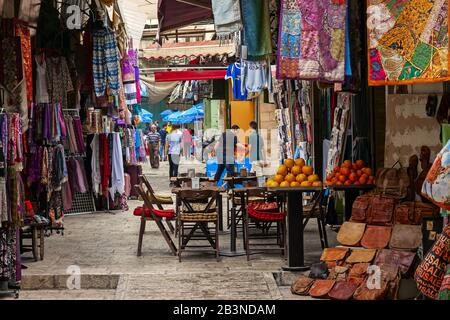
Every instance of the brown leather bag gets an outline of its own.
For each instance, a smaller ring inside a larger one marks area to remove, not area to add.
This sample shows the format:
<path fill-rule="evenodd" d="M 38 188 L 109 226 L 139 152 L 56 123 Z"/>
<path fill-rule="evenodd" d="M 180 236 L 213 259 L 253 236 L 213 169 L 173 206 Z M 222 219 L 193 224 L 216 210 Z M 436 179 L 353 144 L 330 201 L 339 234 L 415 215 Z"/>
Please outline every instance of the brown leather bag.
<path fill-rule="evenodd" d="M 385 249 L 379 251 L 375 259 L 374 264 L 377 265 L 387 264 L 394 265 L 398 266 L 402 274 L 407 274 L 411 267 L 414 261 L 416 254 L 415 252 L 402 251 Z"/>
<path fill-rule="evenodd" d="M 347 272 L 348 274 L 349 267 L 343 266 L 335 266 L 334 268 L 330 269 L 330 272 L 328 276 L 328 279 L 332 280 L 341 281 L 345 281 L 347 277 Z"/>
<path fill-rule="evenodd" d="M 352 208 L 352 213 L 350 221 L 353 222 L 362 223 L 366 223 L 370 214 L 370 212 L 372 204 L 372 199 L 373 199 L 371 194 L 365 194 L 357 197 L 353 203 Z"/>
<path fill-rule="evenodd" d="M 398 266 L 397 265 L 387 264 L 381 264 L 379 265 L 381 272 L 381 277 L 383 282 L 384 280 L 387 284 L 387 287 L 386 298 L 392 300 L 396 300 L 398 295 L 398 291 L 400 283 L 401 278 L 401 274 Z"/>
<path fill-rule="evenodd" d="M 291 286 L 291 291 L 293 294 L 302 295 L 308 295 L 309 291 L 315 280 L 305 276 L 300 276 Z"/>
<path fill-rule="evenodd" d="M 412 225 L 396 224 L 393 228 L 391 239 L 389 245 L 391 249 L 406 250 L 415 251 L 421 245 L 422 239 L 422 225 Z"/>
<path fill-rule="evenodd" d="M 336 282 L 335 280 L 331 280 L 325 279 L 327 280 L 316 280 L 312 286 L 309 293 L 311 297 L 318 298 L 328 298 L 328 294 L 331 290 L 335 284 Z"/>
<path fill-rule="evenodd" d="M 390 237 L 391 237 L 392 227 L 386 226 L 375 226 L 371 225 L 366 227 L 366 230 L 363 237 L 361 241 L 362 246 L 367 249 L 382 249 L 386 247 L 389 243 Z"/>
<path fill-rule="evenodd" d="M 354 293 L 358 287 L 358 285 L 352 282 L 348 281 L 337 281 L 333 287 L 328 294 L 331 299 L 340 300 L 347 300 L 351 299 Z"/>
<path fill-rule="evenodd" d="M 408 187 L 410 184 L 410 180 L 406 168 L 394 169 L 396 168 L 385 168 L 377 171 L 376 182 L 376 190 L 384 195 L 389 195 L 394 197 L 398 199 L 402 199 L 406 197 L 408 193 Z"/>
<path fill-rule="evenodd" d="M 364 279 L 366 275 L 368 267 L 369 267 L 370 263 L 355 263 L 351 268 L 348 275 L 349 278 L 360 278 Z"/>
<path fill-rule="evenodd" d="M 374 194 L 371 205 L 372 205 L 369 218 L 367 221 L 368 224 L 379 225 L 392 225 L 394 215 L 394 211 L 396 206 L 397 200 L 390 196 L 386 196 L 379 194 Z"/>
<path fill-rule="evenodd" d="M 337 236 L 337 240 L 341 245 L 348 246 L 359 246 L 364 233 L 366 227 L 365 223 L 348 222 L 344 222 L 340 228 Z"/>
<path fill-rule="evenodd" d="M 367 281 L 363 281 L 360 285 L 356 290 L 353 296 L 353 299 L 358 300 L 382 300 L 384 299 L 388 289 L 386 281 L 381 281 L 380 287 L 379 289 L 373 288 L 369 289 L 367 286 Z"/>
<path fill-rule="evenodd" d="M 372 262 L 376 254 L 377 250 L 375 249 L 353 249 L 350 254 L 346 260 L 346 263 L 352 264 L 359 263 L 368 263 Z"/>
<path fill-rule="evenodd" d="M 423 218 L 432 217 L 437 216 L 439 212 L 438 208 L 432 204 L 428 204 L 419 202 L 404 202 L 396 206 L 394 217 L 394 223 L 399 224 L 412 224 L 416 225 L 421 224 Z"/>
<path fill-rule="evenodd" d="M 325 248 L 321 256 L 320 261 L 327 263 L 329 269 L 341 264 L 345 259 L 350 249 L 346 248 Z"/>

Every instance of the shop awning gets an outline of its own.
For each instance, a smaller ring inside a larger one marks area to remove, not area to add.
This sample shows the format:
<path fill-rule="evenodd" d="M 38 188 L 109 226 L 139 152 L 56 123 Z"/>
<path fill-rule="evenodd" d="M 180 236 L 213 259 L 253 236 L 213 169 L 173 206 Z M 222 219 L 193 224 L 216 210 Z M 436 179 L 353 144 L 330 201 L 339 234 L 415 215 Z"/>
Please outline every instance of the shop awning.
<path fill-rule="evenodd" d="M 176 81 L 199 80 L 207 80 L 220 79 L 224 79 L 226 73 L 226 69 L 220 69 L 218 70 L 198 70 L 176 71 L 171 71 L 155 72 L 154 74 L 156 82 L 170 82 Z"/>
<path fill-rule="evenodd" d="M 143 57 L 148 60 L 162 59 L 181 58 L 187 57 L 187 58 L 204 56 L 227 55 L 229 56 L 234 55 L 234 47 L 232 43 L 221 43 L 217 40 L 212 41 L 199 41 L 186 43 L 165 43 L 161 46 L 157 45 L 153 45 L 147 48 L 143 49 Z"/>
<path fill-rule="evenodd" d="M 163 32 L 169 30 L 179 28 L 197 22 L 205 20 L 212 19 L 213 17 L 211 6 L 211 0 L 158 0 L 158 10 L 159 32 Z"/>

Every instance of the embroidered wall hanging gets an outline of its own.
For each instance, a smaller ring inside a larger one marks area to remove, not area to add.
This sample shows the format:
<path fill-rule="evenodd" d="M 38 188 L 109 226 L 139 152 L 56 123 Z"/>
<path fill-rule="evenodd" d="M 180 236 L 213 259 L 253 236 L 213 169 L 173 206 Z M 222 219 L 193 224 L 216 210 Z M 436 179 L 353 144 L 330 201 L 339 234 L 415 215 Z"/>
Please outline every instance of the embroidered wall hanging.
<path fill-rule="evenodd" d="M 367 22 L 369 47 L 368 51 L 369 85 L 387 85 L 437 82 L 450 80 L 449 69 L 448 30 L 448 0 L 367 0 Z"/>
<path fill-rule="evenodd" d="M 332 82 L 343 82 L 345 66 L 345 36 L 347 4 L 347 0 L 281 0 L 277 70 L 277 79 L 291 79 L 318 80 Z"/>

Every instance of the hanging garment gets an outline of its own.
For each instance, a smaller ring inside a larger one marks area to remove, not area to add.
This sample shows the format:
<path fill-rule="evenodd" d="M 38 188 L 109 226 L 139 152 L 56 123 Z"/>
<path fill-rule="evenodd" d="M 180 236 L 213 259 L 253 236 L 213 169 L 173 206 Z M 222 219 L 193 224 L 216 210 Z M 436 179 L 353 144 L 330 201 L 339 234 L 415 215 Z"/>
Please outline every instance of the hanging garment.
<path fill-rule="evenodd" d="M 80 117 L 73 117 L 72 120 L 73 128 L 75 133 L 75 137 L 77 148 L 78 153 L 82 154 L 85 153 L 85 146 L 83 137 L 82 126 Z"/>
<path fill-rule="evenodd" d="M 272 54 L 270 24 L 269 11 L 269 0 L 247 0 L 241 2 L 242 15 L 244 31 L 244 43 L 247 47 L 247 60 L 258 60 Z"/>
<path fill-rule="evenodd" d="M 62 192 L 63 208 L 64 210 L 68 210 L 72 209 L 73 198 L 72 191 L 70 187 L 70 183 L 68 181 L 62 184 Z"/>
<path fill-rule="evenodd" d="M 62 108 L 66 109 L 69 107 L 67 103 L 67 92 L 74 91 L 67 63 L 65 57 L 51 57 L 46 59 L 47 78 L 48 90 L 50 95 L 50 99 L 52 103 L 60 103 Z"/>
<path fill-rule="evenodd" d="M 8 138 L 9 136 L 8 151 L 8 167 L 13 168 L 20 172 L 23 168 L 23 148 L 22 127 L 21 120 L 19 114 L 15 113 L 11 115 L 11 121 L 10 119 Z"/>
<path fill-rule="evenodd" d="M 112 165 L 111 183 L 110 194 L 113 199 L 116 192 L 122 195 L 125 191 L 124 168 L 123 164 L 122 149 L 119 134 L 117 133 L 112 133 L 113 140 L 113 144 Z"/>
<path fill-rule="evenodd" d="M 7 172 L 8 150 L 9 135 L 8 124 L 8 118 L 7 114 L 0 114 L 0 169 L 0 178 L 6 178 Z"/>
<path fill-rule="evenodd" d="M 242 28 L 240 5 L 239 0 L 212 0 L 211 3 L 214 17 L 214 21 L 216 33 L 219 38 L 223 38 L 231 35 L 231 34 L 239 32 Z"/>
<path fill-rule="evenodd" d="M 91 144 L 92 156 L 91 161 L 92 179 L 92 183 L 93 189 L 96 194 L 99 194 L 100 192 L 101 176 L 99 150 L 99 135 L 95 134 L 93 138 Z"/>
<path fill-rule="evenodd" d="M 33 101 L 33 88 L 32 65 L 31 41 L 30 29 L 26 25 L 16 22 L 15 27 L 16 36 L 20 37 L 21 48 L 22 54 L 22 59 L 24 75 L 26 83 L 26 90 L 28 106 L 30 106 Z"/>
<path fill-rule="evenodd" d="M 51 176 L 51 180 L 50 178 L 51 184 L 49 189 L 53 191 L 61 191 L 62 185 L 63 183 L 67 182 L 68 178 L 68 173 L 66 165 L 65 155 L 63 146 L 60 144 L 54 148 L 53 157 L 51 161 L 52 165 Z"/>
<path fill-rule="evenodd" d="M 271 81 L 270 64 L 266 61 L 252 61 L 242 60 L 241 67 L 241 93 L 245 93 L 247 91 L 251 93 L 259 93 L 265 89 L 271 87 Z"/>
<path fill-rule="evenodd" d="M 105 30 L 95 30 L 93 33 L 93 67 L 94 85 L 96 96 L 99 97 L 105 95 L 107 87 L 107 82 L 112 95 L 117 96 L 120 87 L 119 74 L 119 56 L 117 46 L 116 36 L 115 33 Z"/>
<path fill-rule="evenodd" d="M 246 88 L 242 84 L 241 72 L 241 68 L 239 63 L 234 63 L 228 66 L 225 78 L 226 80 L 231 79 L 231 82 L 233 90 L 233 96 L 235 100 L 247 100 L 247 92 Z M 241 91 L 243 87 L 244 91 Z"/>

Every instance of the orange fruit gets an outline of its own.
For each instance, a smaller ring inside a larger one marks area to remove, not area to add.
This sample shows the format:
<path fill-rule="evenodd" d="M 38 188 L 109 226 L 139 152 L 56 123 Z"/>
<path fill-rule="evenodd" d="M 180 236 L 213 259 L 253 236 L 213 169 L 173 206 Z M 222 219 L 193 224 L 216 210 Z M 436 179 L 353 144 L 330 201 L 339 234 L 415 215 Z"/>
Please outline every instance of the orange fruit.
<path fill-rule="evenodd" d="M 290 185 L 291 184 L 287 181 L 282 181 L 284 182 L 280 183 L 280 187 L 289 187 Z"/>
<path fill-rule="evenodd" d="M 269 179 L 266 181 L 266 186 L 268 187 L 272 187 L 271 186 L 274 181 L 275 180 Z"/>
<path fill-rule="evenodd" d="M 359 169 L 356 163 L 352 163 L 352 170 L 358 170 Z"/>
<path fill-rule="evenodd" d="M 297 159 L 295 161 L 295 165 L 301 167 L 302 167 L 306 164 L 304 159 L 302 158 Z"/>
<path fill-rule="evenodd" d="M 333 178 L 331 181 L 332 185 L 336 184 L 338 181 L 338 179 L 337 178 Z"/>
<path fill-rule="evenodd" d="M 355 185 L 359 185 L 362 184 L 358 181 L 355 181 L 354 184 Z"/>
<path fill-rule="evenodd" d="M 350 169 L 351 167 L 352 169 L 352 162 L 349 160 L 345 160 L 342 165 L 342 166 Z"/>
<path fill-rule="evenodd" d="M 307 181 L 307 176 L 304 174 L 300 174 L 296 176 L 296 180 L 297 182 L 302 183 L 303 181 Z"/>
<path fill-rule="evenodd" d="M 368 176 L 371 176 L 372 175 L 372 171 L 371 168 L 363 168 L 362 171 L 364 173 Z"/>
<path fill-rule="evenodd" d="M 288 168 L 284 165 L 280 165 L 278 168 L 276 173 L 279 175 L 280 175 L 284 176 L 288 174 Z"/>
<path fill-rule="evenodd" d="M 290 183 L 296 180 L 295 176 L 292 174 L 288 174 L 284 179 L 285 181 Z"/>
<path fill-rule="evenodd" d="M 314 181 L 312 184 L 313 187 L 321 187 L 322 186 L 322 182 L 320 181 Z"/>
<path fill-rule="evenodd" d="M 347 182 L 346 180 L 344 184 L 347 185 L 351 185 L 352 183 L 352 181 L 351 180 L 347 180 Z"/>
<path fill-rule="evenodd" d="M 291 173 L 292 174 L 295 176 L 296 176 L 302 172 L 302 170 L 300 166 L 295 165 L 293 168 L 292 166 Z"/>
<path fill-rule="evenodd" d="M 302 187 L 307 187 L 312 186 L 312 182 L 307 181 L 303 181 L 301 184 Z"/>
<path fill-rule="evenodd" d="M 365 164 L 363 160 L 357 160 L 355 163 L 358 169 L 362 169 L 363 168 Z"/>
<path fill-rule="evenodd" d="M 310 166 L 305 165 L 305 166 L 302 167 L 302 170 L 303 174 L 307 175 L 308 176 L 313 174 L 313 168 Z"/>
<path fill-rule="evenodd" d="M 284 165 L 288 168 L 290 169 L 295 165 L 295 161 L 292 159 L 285 159 L 284 161 Z"/>
<path fill-rule="evenodd" d="M 275 181 L 272 181 L 271 186 L 272 187 L 279 187 L 279 183 Z"/>
<path fill-rule="evenodd" d="M 346 176 L 341 174 L 338 179 L 340 183 L 341 182 L 343 183 L 347 180 Z"/>
<path fill-rule="evenodd" d="M 367 183 L 367 179 L 363 176 L 361 176 L 359 180 L 359 183 L 364 185 L 365 184 Z"/>
<path fill-rule="evenodd" d="M 351 173 L 349 176 L 349 180 L 353 182 L 355 182 L 358 178 L 357 174 L 355 173 Z"/>
<path fill-rule="evenodd" d="M 296 181 L 292 181 L 294 182 L 291 182 L 290 186 L 292 187 L 296 187 L 300 186 L 300 183 Z"/>
<path fill-rule="evenodd" d="M 343 182 L 339 181 L 335 184 L 338 185 L 343 185 Z"/>
<path fill-rule="evenodd" d="M 362 171 L 361 170 L 357 170 L 356 173 L 359 178 L 362 174 Z"/>
<path fill-rule="evenodd" d="M 336 166 L 333 171 L 336 173 L 340 172 L 340 166 Z"/>
<path fill-rule="evenodd" d="M 313 174 L 313 175 L 308 176 L 308 181 L 311 182 L 319 181 L 320 179 L 318 175 L 317 174 Z"/>
<path fill-rule="evenodd" d="M 274 176 L 272 180 L 278 183 L 280 183 L 284 180 L 284 176 L 282 175 L 277 174 L 277 175 Z"/>
<path fill-rule="evenodd" d="M 332 174 L 328 174 L 326 178 L 326 180 L 331 181 L 333 179 L 334 175 L 335 174 L 330 173 Z"/>

